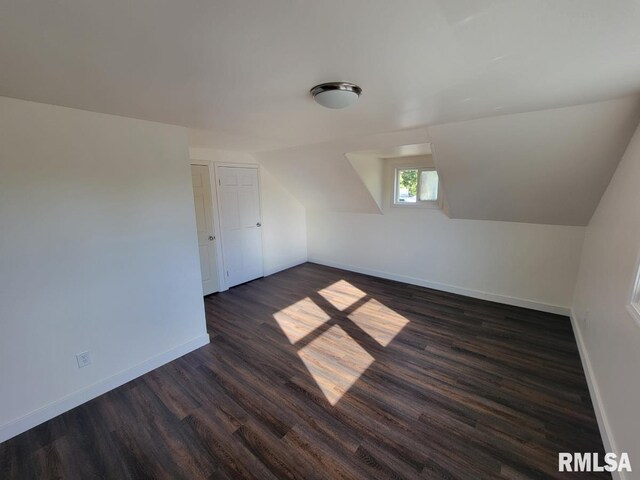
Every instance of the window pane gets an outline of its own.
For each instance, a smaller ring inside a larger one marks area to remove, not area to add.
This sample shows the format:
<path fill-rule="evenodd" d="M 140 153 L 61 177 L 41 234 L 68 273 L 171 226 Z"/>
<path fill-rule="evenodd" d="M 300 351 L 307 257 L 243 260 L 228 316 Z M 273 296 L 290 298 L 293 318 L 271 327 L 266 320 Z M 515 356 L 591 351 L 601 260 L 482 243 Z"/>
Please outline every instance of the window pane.
<path fill-rule="evenodd" d="M 420 171 L 420 186 L 419 199 L 422 201 L 434 201 L 438 199 L 438 175 L 436 171 Z"/>
<path fill-rule="evenodd" d="M 418 178 L 418 169 L 407 169 L 405 170 L 398 170 L 396 192 L 396 203 L 415 203 L 416 201 Z"/>

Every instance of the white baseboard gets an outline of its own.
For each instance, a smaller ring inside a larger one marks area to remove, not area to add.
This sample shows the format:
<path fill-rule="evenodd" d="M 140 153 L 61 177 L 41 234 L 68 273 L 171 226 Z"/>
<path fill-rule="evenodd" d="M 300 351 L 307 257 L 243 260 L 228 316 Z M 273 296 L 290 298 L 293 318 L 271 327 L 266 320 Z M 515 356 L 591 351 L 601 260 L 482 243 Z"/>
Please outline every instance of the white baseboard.
<path fill-rule="evenodd" d="M 301 258 L 296 260 L 280 264 L 270 268 L 265 268 L 264 272 L 264 276 L 268 276 L 290 268 L 300 265 L 307 262 L 307 258 Z"/>
<path fill-rule="evenodd" d="M 564 306 L 552 305 L 530 300 L 485 292 L 455 286 L 402 275 L 349 265 L 316 258 L 308 258 L 309 262 L 364 274 L 387 279 L 447 292 L 499 303 L 567 316 L 570 316 L 570 308 Z"/>
<path fill-rule="evenodd" d="M 604 409 L 600 392 L 590 361 L 575 312 L 571 310 L 570 315 L 571 323 L 578 348 L 589 391 L 605 451 L 606 452 L 613 452 L 619 455 L 620 453 L 615 443 L 608 418 Z M 612 472 L 613 479 L 626 480 L 627 476 L 625 472 Z"/>
<path fill-rule="evenodd" d="M 151 358 L 139 364 L 108 377 L 40 408 L 6 424 L 0 426 L 0 443 L 5 441 L 38 425 L 124 384 L 142 375 L 209 343 L 209 334 L 204 334 Z"/>

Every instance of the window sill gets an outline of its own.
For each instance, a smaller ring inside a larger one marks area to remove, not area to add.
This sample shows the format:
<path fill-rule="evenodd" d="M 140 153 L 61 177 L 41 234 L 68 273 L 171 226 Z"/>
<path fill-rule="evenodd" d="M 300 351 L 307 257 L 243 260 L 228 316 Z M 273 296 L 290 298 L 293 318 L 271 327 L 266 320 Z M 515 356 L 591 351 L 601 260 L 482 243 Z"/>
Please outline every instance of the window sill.
<path fill-rule="evenodd" d="M 436 201 L 421 201 L 423 202 L 409 203 L 394 203 L 390 206 L 393 208 L 410 209 L 441 209 L 440 202 Z"/>

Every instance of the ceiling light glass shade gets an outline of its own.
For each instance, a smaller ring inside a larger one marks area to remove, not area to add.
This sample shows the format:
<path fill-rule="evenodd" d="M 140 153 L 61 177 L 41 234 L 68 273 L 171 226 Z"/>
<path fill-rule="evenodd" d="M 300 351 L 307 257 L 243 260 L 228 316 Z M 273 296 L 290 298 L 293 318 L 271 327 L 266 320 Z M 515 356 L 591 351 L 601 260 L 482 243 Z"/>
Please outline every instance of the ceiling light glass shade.
<path fill-rule="evenodd" d="M 331 82 L 318 85 L 314 87 L 310 91 L 317 103 L 325 107 L 333 109 L 338 109 L 347 107 L 353 104 L 358 98 L 362 92 L 361 88 L 354 84 L 343 82 Z"/>

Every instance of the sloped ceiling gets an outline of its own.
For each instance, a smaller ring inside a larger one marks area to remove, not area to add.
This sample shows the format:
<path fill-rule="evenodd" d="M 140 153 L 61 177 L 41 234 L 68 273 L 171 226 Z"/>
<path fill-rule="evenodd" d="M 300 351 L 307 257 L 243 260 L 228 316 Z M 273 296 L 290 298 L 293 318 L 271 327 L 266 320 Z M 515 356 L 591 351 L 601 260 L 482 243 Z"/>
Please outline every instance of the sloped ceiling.
<path fill-rule="evenodd" d="M 382 213 L 375 193 L 367 187 L 369 180 L 362 175 L 364 170 L 355 168 L 347 158 L 346 154 L 370 149 L 379 150 L 390 150 L 398 146 L 424 143 L 427 134 L 424 128 L 376 135 L 362 136 L 336 142 L 330 142 L 275 151 L 271 151 L 254 154 L 257 160 L 279 179 L 282 184 L 309 210 L 320 210 L 341 212 Z M 369 156 L 370 162 L 375 162 L 377 157 Z M 383 169 L 377 169 L 381 176 Z"/>
<path fill-rule="evenodd" d="M 430 142 L 434 160 L 442 181 L 448 205 L 448 215 L 452 218 L 567 225 L 587 225 L 640 119 L 640 100 L 636 97 L 624 97 L 619 99 L 591 104 L 495 117 L 380 135 L 364 136 L 338 142 L 331 142 L 256 154 L 256 158 L 277 176 L 281 181 L 308 209 L 347 212 L 381 213 L 381 195 L 384 170 L 379 163 L 385 152 L 401 152 L 400 146 Z"/>
<path fill-rule="evenodd" d="M 640 116 L 640 103 L 637 98 L 623 98 L 617 100 L 573 107 L 502 116 L 471 121 L 430 127 L 427 132 L 434 152 L 434 159 L 444 185 L 449 206 L 449 215 L 453 218 L 479 219 L 566 225 L 587 225 L 638 123 Z"/>

